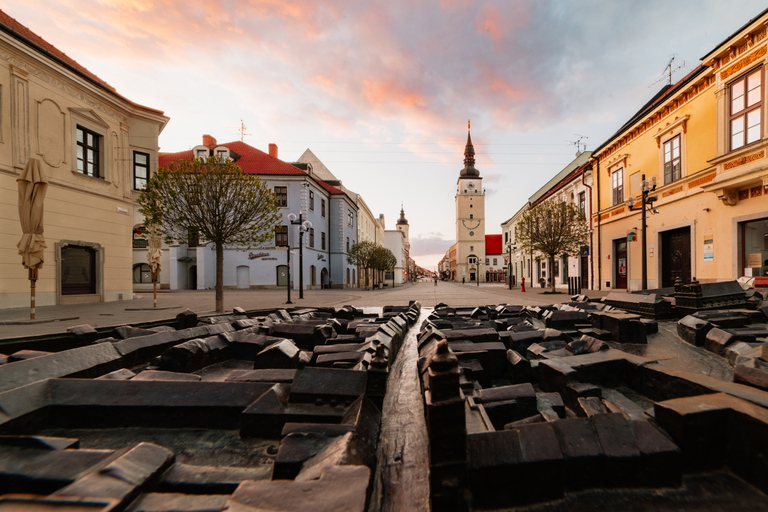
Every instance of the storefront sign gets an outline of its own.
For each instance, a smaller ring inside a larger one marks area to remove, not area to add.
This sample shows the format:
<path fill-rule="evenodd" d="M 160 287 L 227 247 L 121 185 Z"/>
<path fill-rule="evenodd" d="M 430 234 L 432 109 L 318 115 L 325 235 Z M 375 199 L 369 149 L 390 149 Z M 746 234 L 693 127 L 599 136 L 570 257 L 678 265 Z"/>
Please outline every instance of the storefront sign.
<path fill-rule="evenodd" d="M 747 267 L 762 267 L 762 253 L 749 253 L 747 259 Z"/>

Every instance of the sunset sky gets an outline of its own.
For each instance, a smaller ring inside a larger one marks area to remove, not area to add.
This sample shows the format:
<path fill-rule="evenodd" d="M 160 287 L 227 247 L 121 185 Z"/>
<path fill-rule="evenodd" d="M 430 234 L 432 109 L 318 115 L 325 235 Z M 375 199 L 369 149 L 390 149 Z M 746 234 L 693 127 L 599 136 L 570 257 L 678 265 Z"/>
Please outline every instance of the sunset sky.
<path fill-rule="evenodd" d="M 291 1 L 269 0 L 73 0 L 24 2 L 0 0 L 0 8 L 136 102 L 162 110 L 172 119 L 160 137 L 161 151 L 182 151 L 201 143 L 203 133 L 213 135 L 221 143 L 240 139 L 241 121 L 247 127 L 242 140 L 266 152 L 269 143 L 277 143 L 281 160 L 294 161 L 309 147 L 346 186 L 362 195 L 375 215 L 384 213 L 388 229 L 394 229 L 402 203 L 410 225 L 412 257 L 431 271 L 455 239 L 454 192 L 463 157 L 467 120 L 471 118 L 477 163 L 486 188 L 486 233 L 501 233 L 500 223 L 511 217 L 536 190 L 574 158 L 579 137 L 589 151 L 602 143 L 666 83 L 663 72 L 673 55 L 674 82 L 697 66 L 700 58 L 766 8 L 765 0 L 575 0 L 569 1 L 377 0 Z"/>

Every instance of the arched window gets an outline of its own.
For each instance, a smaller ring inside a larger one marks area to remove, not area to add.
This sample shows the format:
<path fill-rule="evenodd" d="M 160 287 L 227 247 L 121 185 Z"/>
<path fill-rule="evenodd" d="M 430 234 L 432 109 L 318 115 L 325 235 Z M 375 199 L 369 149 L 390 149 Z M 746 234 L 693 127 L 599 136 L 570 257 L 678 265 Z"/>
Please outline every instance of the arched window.
<path fill-rule="evenodd" d="M 151 270 L 148 264 L 144 263 L 142 264 L 137 264 L 133 266 L 133 283 L 152 283 Z"/>

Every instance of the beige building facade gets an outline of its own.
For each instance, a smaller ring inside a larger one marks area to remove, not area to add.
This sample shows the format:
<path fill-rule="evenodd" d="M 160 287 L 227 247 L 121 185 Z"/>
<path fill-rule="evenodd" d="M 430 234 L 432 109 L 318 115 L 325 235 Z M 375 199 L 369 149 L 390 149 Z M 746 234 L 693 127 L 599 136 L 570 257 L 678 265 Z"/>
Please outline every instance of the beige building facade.
<path fill-rule="evenodd" d="M 132 233 L 139 217 L 134 204 L 139 191 L 158 165 L 158 136 L 169 120 L 161 111 L 139 105 L 121 96 L 112 87 L 6 14 L 0 13 L 0 149 L 0 308 L 24 307 L 30 304 L 30 282 L 16 247 L 22 235 L 17 204 L 17 179 L 31 160 L 36 159 L 49 183 L 44 203 L 44 234 L 46 246 L 36 285 L 37 306 L 132 299 Z"/>

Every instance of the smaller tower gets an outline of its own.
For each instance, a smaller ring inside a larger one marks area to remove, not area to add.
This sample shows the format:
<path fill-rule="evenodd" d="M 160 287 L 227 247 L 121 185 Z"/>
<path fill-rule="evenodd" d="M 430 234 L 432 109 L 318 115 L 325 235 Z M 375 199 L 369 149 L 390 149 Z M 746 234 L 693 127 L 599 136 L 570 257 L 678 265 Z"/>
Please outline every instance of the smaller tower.
<path fill-rule="evenodd" d="M 396 228 L 399 230 L 404 232 L 405 242 L 405 248 L 408 253 L 410 249 L 409 234 L 409 226 L 408 221 L 405 217 L 402 202 L 401 207 L 400 216 L 396 223 Z"/>

